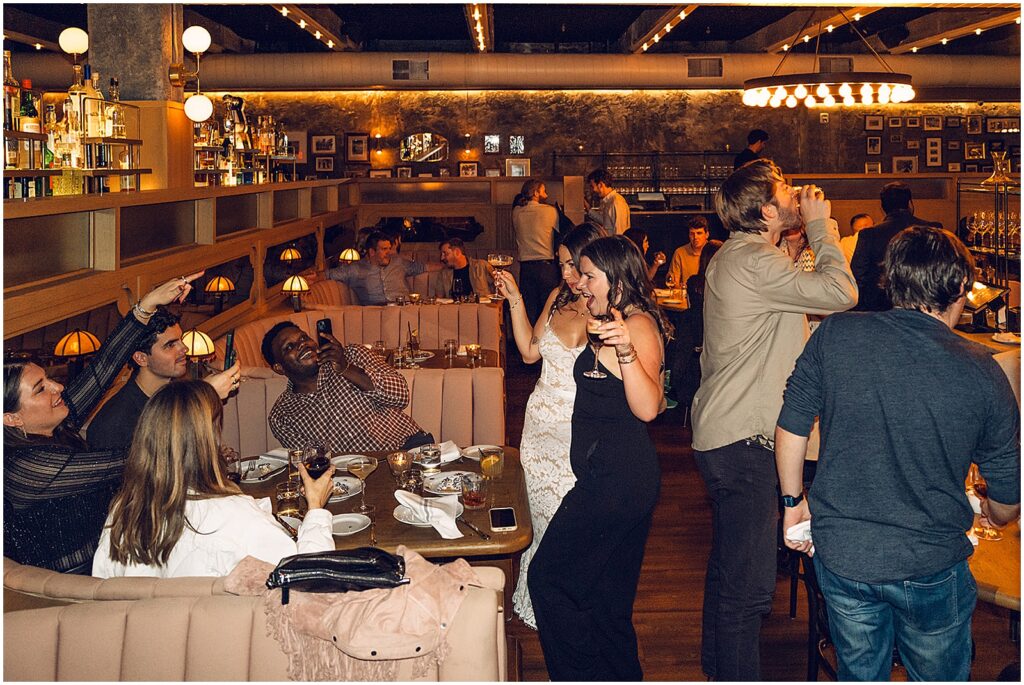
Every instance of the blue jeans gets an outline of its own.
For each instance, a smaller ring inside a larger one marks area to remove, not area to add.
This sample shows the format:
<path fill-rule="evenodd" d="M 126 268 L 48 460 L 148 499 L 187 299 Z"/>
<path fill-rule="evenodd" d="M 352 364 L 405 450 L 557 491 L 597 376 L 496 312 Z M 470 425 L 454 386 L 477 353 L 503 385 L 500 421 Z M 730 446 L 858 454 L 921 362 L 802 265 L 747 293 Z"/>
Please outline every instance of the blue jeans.
<path fill-rule="evenodd" d="M 932 575 L 892 583 L 874 584 L 854 581 L 832 573 L 816 555 L 814 563 L 819 585 L 826 600 L 830 628 L 838 659 L 838 679 L 842 681 L 886 681 L 890 679 L 894 638 L 910 680 L 917 681 L 965 681 L 969 678 L 971 655 L 971 620 L 977 597 L 977 587 L 966 560 Z"/>

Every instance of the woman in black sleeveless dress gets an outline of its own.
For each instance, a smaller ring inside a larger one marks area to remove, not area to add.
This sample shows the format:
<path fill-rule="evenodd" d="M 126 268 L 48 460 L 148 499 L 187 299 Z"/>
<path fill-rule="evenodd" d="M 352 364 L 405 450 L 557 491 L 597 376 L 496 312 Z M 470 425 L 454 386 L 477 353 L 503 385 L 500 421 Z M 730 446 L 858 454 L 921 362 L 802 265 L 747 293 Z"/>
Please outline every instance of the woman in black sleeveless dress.
<path fill-rule="evenodd" d="M 580 258 L 581 288 L 593 317 L 611 316 L 597 327 L 603 344 L 597 356 L 603 379 L 586 375 L 596 367 L 593 349 L 589 346 L 577 360 L 574 371 L 577 391 L 572 422 L 571 464 L 577 480 L 553 518 L 532 563 L 528 583 L 549 675 L 554 681 L 642 680 L 632 613 L 644 549 L 660 487 L 660 473 L 654 448 L 645 424 L 656 417 L 663 407 L 663 339 L 669 328 L 657 308 L 641 253 L 627 238 L 616 236 L 598 240 L 585 247 Z"/>

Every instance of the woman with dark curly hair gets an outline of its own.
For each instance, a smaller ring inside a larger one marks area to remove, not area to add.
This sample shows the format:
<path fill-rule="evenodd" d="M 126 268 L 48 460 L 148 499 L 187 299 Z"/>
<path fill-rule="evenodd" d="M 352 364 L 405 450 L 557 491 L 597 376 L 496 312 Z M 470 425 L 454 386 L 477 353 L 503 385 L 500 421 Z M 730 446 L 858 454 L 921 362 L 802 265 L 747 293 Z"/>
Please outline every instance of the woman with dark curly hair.
<path fill-rule="evenodd" d="M 589 310 L 588 332 L 602 341 L 596 354 L 590 346 L 578 357 L 574 370 L 577 390 L 572 420 L 571 463 L 577 480 L 553 518 L 533 560 L 528 581 L 547 667 L 552 680 L 594 681 L 599 680 L 636 681 L 642 679 L 632 612 L 644 549 L 660 487 L 660 474 L 656 454 L 645 423 L 657 417 L 664 404 L 662 373 L 665 340 L 671 330 L 654 301 L 653 291 L 640 250 L 625 236 L 613 236 L 592 242 L 581 251 L 579 287 Z"/>

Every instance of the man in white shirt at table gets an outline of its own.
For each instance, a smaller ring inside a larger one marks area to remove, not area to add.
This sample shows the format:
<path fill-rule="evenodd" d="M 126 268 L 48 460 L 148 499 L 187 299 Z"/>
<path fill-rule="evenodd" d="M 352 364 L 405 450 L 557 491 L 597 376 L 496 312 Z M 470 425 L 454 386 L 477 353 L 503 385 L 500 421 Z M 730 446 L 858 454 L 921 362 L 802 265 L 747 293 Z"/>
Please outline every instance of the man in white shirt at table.
<path fill-rule="evenodd" d="M 590 192 L 601 200 L 599 206 L 588 210 L 587 216 L 604 227 L 609 236 L 621 234 L 631 227 L 629 206 L 625 199 L 612 186 L 614 179 L 608 171 L 602 168 L 591 172 L 586 178 Z"/>

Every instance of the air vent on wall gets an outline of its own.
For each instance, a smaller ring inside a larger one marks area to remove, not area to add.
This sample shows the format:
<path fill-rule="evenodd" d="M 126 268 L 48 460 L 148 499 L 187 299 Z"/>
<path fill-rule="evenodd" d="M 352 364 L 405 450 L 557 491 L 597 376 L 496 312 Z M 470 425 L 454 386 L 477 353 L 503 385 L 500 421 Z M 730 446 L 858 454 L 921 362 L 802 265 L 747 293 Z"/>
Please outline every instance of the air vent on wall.
<path fill-rule="evenodd" d="M 711 58 L 687 58 L 688 78 L 698 78 L 723 77 L 723 60 L 719 57 Z"/>
<path fill-rule="evenodd" d="M 819 73 L 833 73 L 850 72 L 854 71 L 852 58 L 846 57 L 820 57 L 819 69 Z"/>
<path fill-rule="evenodd" d="M 429 60 L 392 60 L 392 64 L 393 80 L 409 80 L 424 81 L 429 80 Z"/>

